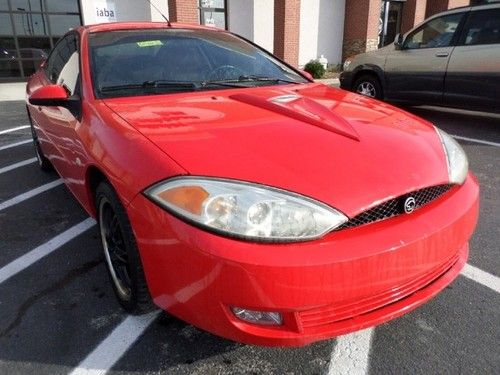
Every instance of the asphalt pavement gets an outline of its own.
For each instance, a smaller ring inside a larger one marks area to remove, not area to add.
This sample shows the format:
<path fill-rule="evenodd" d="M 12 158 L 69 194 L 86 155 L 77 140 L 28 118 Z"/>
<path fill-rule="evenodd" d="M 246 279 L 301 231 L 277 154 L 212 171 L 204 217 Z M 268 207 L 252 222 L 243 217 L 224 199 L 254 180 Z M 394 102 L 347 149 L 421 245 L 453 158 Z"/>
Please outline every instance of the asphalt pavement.
<path fill-rule="evenodd" d="M 469 156 L 470 165 L 481 185 L 481 210 L 479 224 L 471 243 L 469 277 L 461 276 L 429 303 L 398 319 L 368 330 L 300 348 L 264 348 L 231 342 L 202 331 L 160 312 L 141 317 L 130 317 L 121 310 L 115 299 L 106 273 L 96 228 L 54 172 L 42 172 L 31 159 L 35 156 L 31 143 L 24 102 L 0 102 L 0 374 L 86 374 L 88 369 L 116 374 L 285 374 L 365 373 L 376 374 L 500 374 L 500 289 L 499 285 L 500 267 L 500 116 L 427 107 L 405 109 L 432 122 L 457 138 Z"/>

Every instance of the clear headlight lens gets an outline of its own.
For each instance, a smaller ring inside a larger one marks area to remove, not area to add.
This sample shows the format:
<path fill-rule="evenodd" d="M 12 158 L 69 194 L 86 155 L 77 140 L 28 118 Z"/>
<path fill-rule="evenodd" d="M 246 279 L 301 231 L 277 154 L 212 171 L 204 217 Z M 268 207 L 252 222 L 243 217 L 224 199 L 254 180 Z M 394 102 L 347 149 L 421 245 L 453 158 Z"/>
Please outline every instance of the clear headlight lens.
<path fill-rule="evenodd" d="M 441 130 L 436 127 L 436 130 L 442 142 L 445 153 L 447 159 L 449 179 L 450 183 L 461 184 L 465 181 L 468 171 L 468 160 L 466 154 L 462 148 L 455 139 L 445 132 Z"/>
<path fill-rule="evenodd" d="M 336 210 L 322 203 L 300 195 L 267 186 L 242 182 L 207 178 L 187 177 L 181 177 L 159 183 L 145 191 L 145 195 L 161 206 L 179 216 L 202 226 L 220 233 L 252 240 L 276 242 L 303 241 L 317 238 L 346 222 L 348 218 Z"/>
<path fill-rule="evenodd" d="M 348 58 L 344 61 L 343 66 L 343 71 L 346 71 L 351 63 L 352 62 L 352 58 Z"/>

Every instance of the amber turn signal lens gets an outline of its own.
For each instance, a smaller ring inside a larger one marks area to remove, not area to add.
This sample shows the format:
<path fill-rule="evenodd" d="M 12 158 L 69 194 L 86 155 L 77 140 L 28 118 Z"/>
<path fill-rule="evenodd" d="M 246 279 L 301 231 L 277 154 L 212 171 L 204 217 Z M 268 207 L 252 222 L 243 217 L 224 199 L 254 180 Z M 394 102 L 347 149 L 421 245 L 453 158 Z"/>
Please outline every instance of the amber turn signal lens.
<path fill-rule="evenodd" d="M 201 214 L 203 203 L 209 196 L 208 192 L 201 187 L 197 186 L 181 186 L 173 188 L 160 192 L 158 195 L 159 197 L 172 205 L 176 206 L 184 210 L 197 215 Z"/>

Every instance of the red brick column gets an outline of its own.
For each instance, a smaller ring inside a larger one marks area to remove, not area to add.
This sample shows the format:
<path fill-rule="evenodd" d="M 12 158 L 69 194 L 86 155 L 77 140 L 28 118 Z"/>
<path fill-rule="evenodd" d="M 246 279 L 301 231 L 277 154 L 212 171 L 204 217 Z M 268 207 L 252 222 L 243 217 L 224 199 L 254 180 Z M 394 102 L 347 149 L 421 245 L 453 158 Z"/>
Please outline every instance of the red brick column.
<path fill-rule="evenodd" d="M 426 9 L 428 3 L 433 3 L 434 0 L 407 0 L 403 5 L 403 10 L 401 28 L 401 33 L 405 33 L 415 26 L 423 21 L 426 17 Z"/>
<path fill-rule="evenodd" d="M 198 0 L 168 0 L 169 16 L 169 20 L 172 22 L 190 23 L 199 24 L 199 15 Z"/>
<path fill-rule="evenodd" d="M 458 7 L 470 5 L 471 0 L 430 0 L 427 5 L 426 14 L 426 18 L 437 13 L 450 9 Z"/>
<path fill-rule="evenodd" d="M 288 63 L 296 67 L 298 66 L 299 44 L 300 10 L 300 0 L 274 0 L 274 54 Z"/>
<path fill-rule="evenodd" d="M 378 28 L 381 6 L 381 0 L 346 0 L 345 11 L 344 31 L 343 54 L 344 58 L 360 53 L 372 50 L 377 49 L 378 45 Z"/>

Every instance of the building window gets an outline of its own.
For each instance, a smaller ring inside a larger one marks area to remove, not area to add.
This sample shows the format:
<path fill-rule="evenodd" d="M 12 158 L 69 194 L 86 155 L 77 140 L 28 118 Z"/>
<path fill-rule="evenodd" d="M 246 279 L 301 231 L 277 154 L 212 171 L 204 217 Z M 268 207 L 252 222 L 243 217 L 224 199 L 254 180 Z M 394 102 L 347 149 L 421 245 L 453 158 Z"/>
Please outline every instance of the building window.
<path fill-rule="evenodd" d="M 212 26 L 223 29 L 227 29 L 227 0 L 199 0 L 200 18 L 201 25 Z"/>
<path fill-rule="evenodd" d="M 81 25 L 81 12 L 78 0 L 0 0 L 0 81 L 24 80 L 34 73 L 40 64 L 44 60 L 59 38 L 71 28 Z"/>

